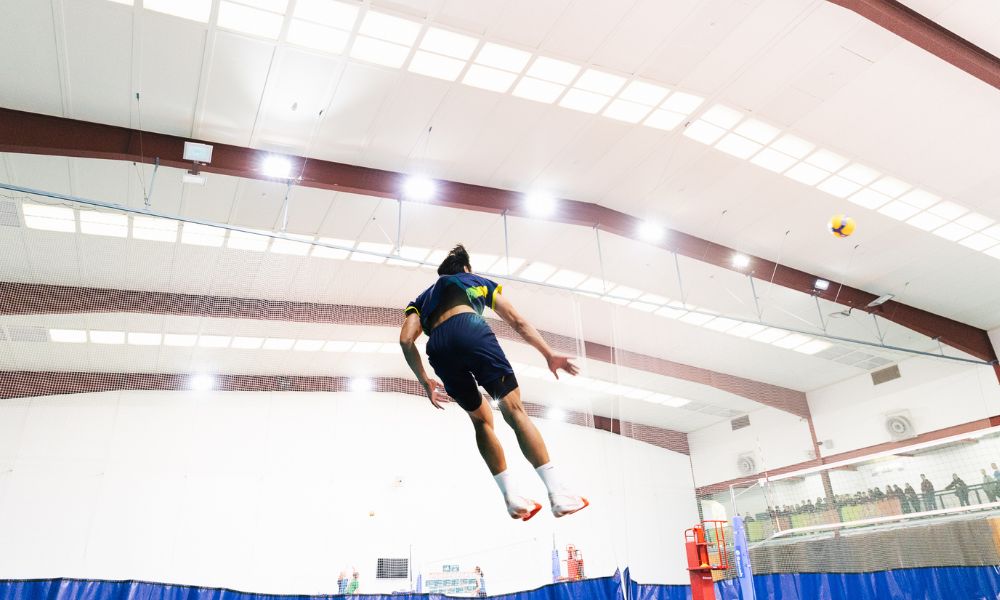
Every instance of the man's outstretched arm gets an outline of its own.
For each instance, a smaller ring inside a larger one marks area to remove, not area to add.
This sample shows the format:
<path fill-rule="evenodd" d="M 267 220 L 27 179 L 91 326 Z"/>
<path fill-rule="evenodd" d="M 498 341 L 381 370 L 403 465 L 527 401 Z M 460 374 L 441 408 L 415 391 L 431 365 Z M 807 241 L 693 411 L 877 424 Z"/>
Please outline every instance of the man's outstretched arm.
<path fill-rule="evenodd" d="M 558 370 L 563 370 L 572 375 L 578 375 L 579 368 L 570 361 L 570 357 L 556 352 L 551 348 L 534 327 L 524 317 L 519 314 L 508 300 L 501 295 L 497 294 L 494 299 L 494 311 L 507 323 L 529 344 L 541 353 L 547 362 L 549 370 L 558 378 Z"/>
<path fill-rule="evenodd" d="M 408 365 L 420 383 L 424 388 L 431 402 L 436 408 L 443 409 L 441 403 L 449 402 L 443 392 L 441 384 L 432 378 L 426 373 L 420 353 L 415 342 L 422 332 L 419 317 L 416 313 L 409 313 L 406 317 L 400 333 L 400 343 L 403 353 Z"/>

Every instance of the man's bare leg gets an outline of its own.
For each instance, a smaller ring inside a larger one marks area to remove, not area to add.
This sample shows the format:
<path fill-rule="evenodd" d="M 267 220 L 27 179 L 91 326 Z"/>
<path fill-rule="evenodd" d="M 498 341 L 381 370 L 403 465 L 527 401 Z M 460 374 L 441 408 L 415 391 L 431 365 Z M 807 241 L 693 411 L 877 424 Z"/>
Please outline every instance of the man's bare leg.
<path fill-rule="evenodd" d="M 475 430 L 478 449 L 483 459 L 498 485 L 507 505 L 509 515 L 513 518 L 518 518 L 525 521 L 531 518 L 541 509 L 541 505 L 534 501 L 519 495 L 512 488 L 511 482 L 508 476 L 504 452 L 493 428 L 493 414 L 489 403 L 483 401 L 476 410 L 468 412 Z"/>
<path fill-rule="evenodd" d="M 568 491 L 559 479 L 557 471 L 550 461 L 547 449 L 540 432 L 525 411 L 520 396 L 520 389 L 516 388 L 505 396 L 499 403 L 501 414 L 514 431 L 523 454 L 536 470 L 548 490 L 553 514 L 558 518 L 577 512 L 590 504 L 587 500 Z"/>

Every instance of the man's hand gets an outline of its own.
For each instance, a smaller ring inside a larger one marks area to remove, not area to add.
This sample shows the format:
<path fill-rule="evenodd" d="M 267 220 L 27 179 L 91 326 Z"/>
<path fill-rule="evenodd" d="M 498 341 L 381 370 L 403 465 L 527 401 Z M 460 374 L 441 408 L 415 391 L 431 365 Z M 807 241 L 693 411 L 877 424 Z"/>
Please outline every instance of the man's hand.
<path fill-rule="evenodd" d="M 451 401 L 446 396 L 443 386 L 439 382 L 432 378 L 428 378 L 423 384 L 425 391 L 433 406 L 439 409 L 445 409 L 440 405 Z"/>
<path fill-rule="evenodd" d="M 579 373 L 578 367 L 570 361 L 570 357 L 565 355 L 558 354 L 554 354 L 547 359 L 547 361 L 549 370 L 555 375 L 556 379 L 560 379 L 558 372 L 560 369 L 574 376 Z"/>

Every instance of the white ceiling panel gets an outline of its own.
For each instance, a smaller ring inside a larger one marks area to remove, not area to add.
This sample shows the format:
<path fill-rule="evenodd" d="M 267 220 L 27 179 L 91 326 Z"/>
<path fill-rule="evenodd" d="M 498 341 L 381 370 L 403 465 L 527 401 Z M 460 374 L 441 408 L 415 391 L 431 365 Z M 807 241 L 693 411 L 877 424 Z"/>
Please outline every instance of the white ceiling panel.
<path fill-rule="evenodd" d="M 578 178 L 564 183 L 573 194 L 595 194 L 601 199 L 635 168 L 641 162 L 658 148 L 665 145 L 666 133 L 652 128 L 640 127 L 627 130 L 626 135 L 617 142 L 608 147 L 607 151 L 589 171 L 580 174 Z"/>
<path fill-rule="evenodd" d="M 251 133 L 257 124 L 258 110 L 269 73 L 275 48 L 270 44 L 221 31 L 216 34 L 209 67 L 210 73 L 204 94 L 202 114 L 197 116 L 195 136 L 220 142 L 246 146 L 251 142 Z"/>
<path fill-rule="evenodd" d="M 535 181 L 540 189 L 558 190 L 568 182 L 580 181 L 594 171 L 594 165 L 599 163 L 634 127 L 609 119 L 593 119 L 583 131 L 575 137 L 569 146 L 544 168 Z M 594 202 L 600 200 L 600 190 L 574 186 L 567 196 L 575 199 Z"/>
<path fill-rule="evenodd" d="M 291 190 L 288 211 L 288 232 L 316 234 L 326 216 L 330 210 L 336 196 L 336 192 L 325 190 L 296 186 Z"/>
<path fill-rule="evenodd" d="M 214 174 L 207 174 L 205 185 L 183 185 L 180 190 L 182 200 L 181 214 L 186 217 L 224 223 L 229 222 L 233 203 L 240 185 L 259 183 L 255 181 L 246 181 L 231 177 Z M 155 195 L 159 196 L 161 191 L 157 190 Z"/>
<path fill-rule="evenodd" d="M 7 160 L 8 168 L 14 182 L 21 186 L 65 194 L 73 194 L 70 176 L 70 159 L 65 157 L 22 154 L 7 154 Z"/>
<path fill-rule="evenodd" d="M 129 204 L 131 190 L 130 179 L 136 169 L 131 162 L 119 161 L 70 158 L 69 160 L 73 175 L 73 186 L 75 194 L 86 198 L 121 204 Z"/>
<path fill-rule="evenodd" d="M 667 2 L 660 0 L 638 0 L 619 21 L 609 35 L 605 38 L 591 58 L 595 64 L 625 73 L 636 73 L 647 59 L 667 40 L 673 36 L 673 32 L 698 3 L 698 0 L 678 0 Z"/>
<path fill-rule="evenodd" d="M 538 176 L 572 141 L 587 124 L 598 117 L 574 111 L 567 111 L 550 107 L 544 119 L 517 139 L 513 149 L 490 179 L 490 184 L 507 189 L 516 189 L 533 184 Z M 518 100 L 522 102 L 532 102 L 527 100 Z"/>
<path fill-rule="evenodd" d="M 3 58 L 0 62 L 0 105 L 8 108 L 59 115 L 63 115 L 62 88 L 51 4 L 34 0 L 9 0 L 4 3 L 3 12 L 7 15 L 17 14 L 17 18 L 0 18 L 0 38 L 3 42 Z M 121 8 L 120 12 L 127 14 L 127 9 Z"/>
<path fill-rule="evenodd" d="M 541 46 L 542 52 L 550 52 L 554 55 L 580 62 L 588 62 L 597 50 L 615 29 L 635 4 L 634 0 L 607 2 L 603 0 L 575 0 L 566 9 L 552 27 Z"/>
<path fill-rule="evenodd" d="M 505 3 L 494 0 L 445 0 L 441 9 L 435 19 L 441 23 L 455 27 L 463 31 L 481 35 L 486 33 L 503 12 Z"/>
<path fill-rule="evenodd" d="M 320 115 L 328 106 L 334 85 L 339 78 L 344 65 L 343 60 L 285 48 L 279 54 L 272 69 L 255 138 L 255 147 L 263 148 L 293 154 L 303 154 L 307 152 L 309 143 L 320 122 Z"/>
<path fill-rule="evenodd" d="M 232 223 L 251 228 L 269 230 L 281 230 L 281 214 L 288 186 L 282 182 L 243 180 L 238 187 L 236 197 L 230 216 Z"/>
<path fill-rule="evenodd" d="M 73 118 L 122 126 L 133 124 L 129 114 L 132 103 L 132 14 L 111 3 L 92 0 L 70 0 L 63 3 L 68 81 Z"/>
<path fill-rule="evenodd" d="M 369 133 L 386 97 L 391 91 L 399 76 L 397 71 L 351 62 L 346 67 L 329 108 L 326 112 L 311 155 L 324 159 L 344 161 L 353 164 L 359 164 L 361 154 L 369 137 Z"/>
<path fill-rule="evenodd" d="M 436 79 L 407 73 L 401 77 L 395 92 L 386 98 L 381 113 L 372 129 L 368 147 L 363 156 L 366 163 L 404 172 L 417 172 L 420 168 L 420 147 L 427 135 L 427 131 L 437 110 L 452 84 Z M 413 160 L 405 159 L 413 152 Z"/>
<path fill-rule="evenodd" d="M 207 29 L 202 25 L 191 21 L 173 18 L 145 10 L 141 15 L 141 68 L 139 85 L 141 94 L 143 129 L 183 136 L 190 136 L 194 127 L 194 116 L 199 90 L 202 66 L 206 49 Z"/>
<path fill-rule="evenodd" d="M 1000 4 L 983 0 L 904 0 L 903 3 L 959 36 L 964 38 L 995 56 L 1000 56 L 1000 35 L 996 32 L 1000 31 Z"/>
<path fill-rule="evenodd" d="M 503 13 L 497 23 L 489 31 L 490 36 L 502 42 L 507 41 L 533 48 L 538 48 L 556 23 L 573 0 L 550 0 L 542 3 L 535 0 L 507 0 Z"/>
<path fill-rule="evenodd" d="M 465 156 L 463 150 L 471 145 L 482 124 L 489 116 L 501 99 L 500 95 L 467 86 L 454 86 L 447 92 L 436 111 L 431 118 L 428 126 L 433 128 L 429 135 L 418 138 L 409 155 L 412 164 L 425 166 L 429 174 L 436 176 L 451 177 L 450 167 L 454 164 L 464 162 Z"/>

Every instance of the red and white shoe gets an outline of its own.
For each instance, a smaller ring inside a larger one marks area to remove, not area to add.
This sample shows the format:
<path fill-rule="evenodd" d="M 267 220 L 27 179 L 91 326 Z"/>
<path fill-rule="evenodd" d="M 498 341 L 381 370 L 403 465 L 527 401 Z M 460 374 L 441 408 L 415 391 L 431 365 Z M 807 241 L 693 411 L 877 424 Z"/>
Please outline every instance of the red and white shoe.
<path fill-rule="evenodd" d="M 566 494 L 555 494 L 549 496 L 553 515 L 557 518 L 560 518 L 580 511 L 589 506 L 589 502 L 585 497 Z"/>
<path fill-rule="evenodd" d="M 527 521 L 537 514 L 541 510 L 542 505 L 532 500 L 519 496 L 510 496 L 506 498 L 508 513 L 512 518 Z"/>

